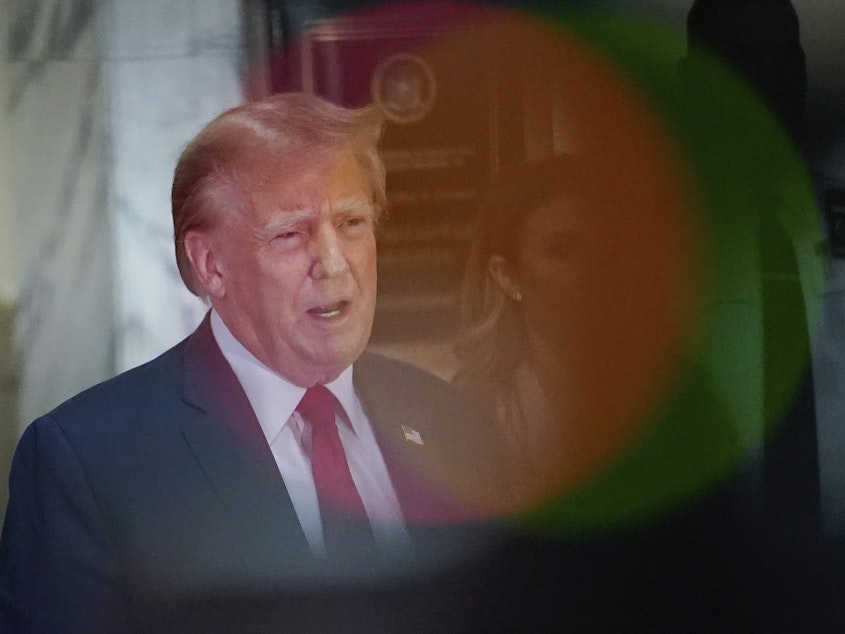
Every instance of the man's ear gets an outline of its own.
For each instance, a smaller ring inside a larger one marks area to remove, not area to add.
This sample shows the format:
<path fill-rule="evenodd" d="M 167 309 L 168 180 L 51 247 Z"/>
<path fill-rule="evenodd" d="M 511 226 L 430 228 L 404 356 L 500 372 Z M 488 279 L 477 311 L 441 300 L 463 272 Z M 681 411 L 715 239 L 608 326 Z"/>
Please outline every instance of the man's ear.
<path fill-rule="evenodd" d="M 221 298 L 226 295 L 225 280 L 220 260 L 215 250 L 215 245 L 211 238 L 206 232 L 196 231 L 188 231 L 184 239 L 185 252 L 190 262 L 195 278 L 205 291 L 210 299 Z"/>
<path fill-rule="evenodd" d="M 510 262 L 500 255 L 492 255 L 488 261 L 488 270 L 495 283 L 499 286 L 506 296 L 515 301 L 521 301 L 521 294 L 516 274 Z"/>

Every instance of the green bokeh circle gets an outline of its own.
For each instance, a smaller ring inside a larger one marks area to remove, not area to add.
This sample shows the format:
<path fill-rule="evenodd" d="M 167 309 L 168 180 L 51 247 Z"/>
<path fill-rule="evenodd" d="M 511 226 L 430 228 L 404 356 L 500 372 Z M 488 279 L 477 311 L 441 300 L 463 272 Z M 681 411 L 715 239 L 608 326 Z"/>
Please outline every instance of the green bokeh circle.
<path fill-rule="evenodd" d="M 576 37 L 608 61 L 659 118 L 682 163 L 706 254 L 706 285 L 699 290 L 699 310 L 686 352 L 689 362 L 679 374 L 674 391 L 654 412 L 643 434 L 612 463 L 578 489 L 527 514 L 529 525 L 558 533 L 590 531 L 640 523 L 696 501 L 708 491 L 725 483 L 750 460 L 787 411 L 799 380 L 809 361 L 808 342 L 817 316 L 817 294 L 823 276 L 820 235 L 812 190 L 805 166 L 790 138 L 751 88 L 715 59 L 701 56 L 679 65 L 687 51 L 682 38 L 655 24 L 603 14 L 569 14 L 548 11 L 543 16 L 567 37 Z"/>

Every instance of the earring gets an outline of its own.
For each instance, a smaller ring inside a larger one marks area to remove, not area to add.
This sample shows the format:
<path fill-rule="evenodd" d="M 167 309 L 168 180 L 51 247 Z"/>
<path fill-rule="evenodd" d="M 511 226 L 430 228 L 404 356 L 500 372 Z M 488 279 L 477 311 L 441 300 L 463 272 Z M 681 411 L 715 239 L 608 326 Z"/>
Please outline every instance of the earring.
<path fill-rule="evenodd" d="M 517 302 L 521 302 L 522 300 L 522 296 L 521 292 L 517 291 L 512 295 L 512 297 L 513 301 Z"/>

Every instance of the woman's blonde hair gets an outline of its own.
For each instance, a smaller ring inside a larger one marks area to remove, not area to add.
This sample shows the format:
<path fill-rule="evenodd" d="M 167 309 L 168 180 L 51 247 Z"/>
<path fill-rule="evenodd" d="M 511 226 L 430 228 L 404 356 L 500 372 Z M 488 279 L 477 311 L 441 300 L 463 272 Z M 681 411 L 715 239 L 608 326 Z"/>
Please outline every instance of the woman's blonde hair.
<path fill-rule="evenodd" d="M 475 389 L 498 393 L 512 389 L 513 376 L 526 348 L 526 334 L 518 303 L 508 296 L 492 276 L 489 269 L 490 258 L 496 254 L 511 263 L 517 263 L 521 231 L 528 215 L 543 204 L 561 196 L 571 194 L 582 198 L 595 196 L 595 174 L 588 169 L 584 159 L 567 156 L 555 156 L 546 160 L 524 163 L 506 170 L 495 177 L 482 201 L 475 225 L 460 295 L 460 308 L 463 332 L 455 348 L 459 366 L 455 378 L 457 382 Z"/>

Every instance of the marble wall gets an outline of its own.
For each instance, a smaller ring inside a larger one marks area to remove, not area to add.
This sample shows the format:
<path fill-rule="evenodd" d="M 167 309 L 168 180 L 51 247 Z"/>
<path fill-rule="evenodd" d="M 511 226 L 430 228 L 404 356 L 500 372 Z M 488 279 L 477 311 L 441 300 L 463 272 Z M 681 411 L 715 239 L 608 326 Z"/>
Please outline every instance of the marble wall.
<path fill-rule="evenodd" d="M 169 199 L 173 167 L 183 144 L 210 118 L 241 100 L 240 78 L 243 67 L 242 3 L 230 0 L 23 0 L 0 5 L 3 44 L 0 118 L 10 134 L 2 148 L 11 153 L 11 225 L 17 249 L 18 349 L 22 352 L 19 426 L 84 388 L 154 356 L 182 338 L 199 321 L 205 307 L 182 288 L 173 259 Z"/>
<path fill-rule="evenodd" d="M 5 476 L 10 468 L 13 450 L 16 439 L 15 420 L 14 413 L 17 408 L 17 397 L 19 385 L 18 366 L 18 359 L 14 344 L 14 309 L 0 301 L 0 477 L 0 517 L 3 515 L 8 495 L 8 488 Z"/>
<path fill-rule="evenodd" d="M 225 109 L 241 102 L 240 79 L 245 59 L 241 33 L 241 4 L 231 0 L 157 0 L 140 3 L 129 0 L 114 0 L 110 5 L 105 47 L 108 58 L 105 74 L 110 93 L 109 128 L 111 132 L 110 189 L 108 202 L 114 225 L 114 271 L 120 283 L 115 286 L 116 371 L 133 367 L 173 345 L 194 328 L 207 308 L 184 289 L 175 266 L 169 198 L 173 169 L 182 147 L 205 123 Z"/>
<path fill-rule="evenodd" d="M 103 24 L 92 2 L 6 2 L 2 6 L 4 83 L 2 87 L 2 116 L 9 135 L 5 142 L 11 154 L 11 223 L 16 245 L 18 344 L 22 358 L 20 402 L 21 417 L 27 419 L 111 372 L 114 341 L 111 260 L 111 226 L 107 206 L 108 147 L 107 100 L 97 42 Z"/>

